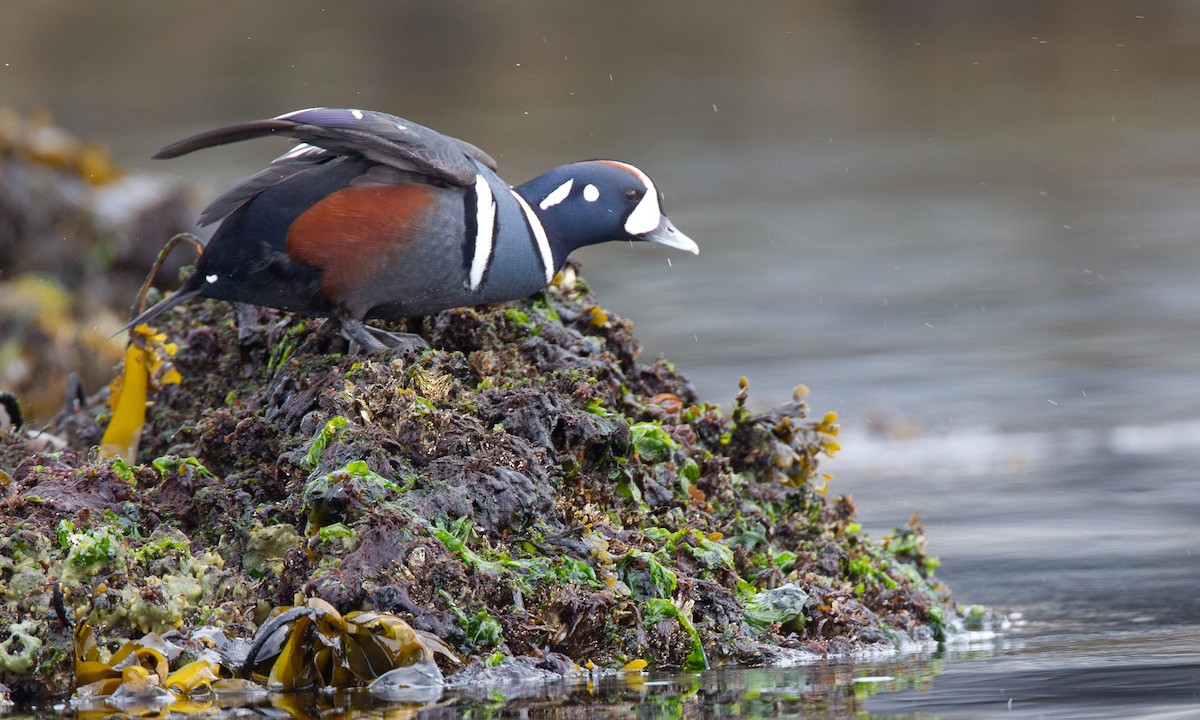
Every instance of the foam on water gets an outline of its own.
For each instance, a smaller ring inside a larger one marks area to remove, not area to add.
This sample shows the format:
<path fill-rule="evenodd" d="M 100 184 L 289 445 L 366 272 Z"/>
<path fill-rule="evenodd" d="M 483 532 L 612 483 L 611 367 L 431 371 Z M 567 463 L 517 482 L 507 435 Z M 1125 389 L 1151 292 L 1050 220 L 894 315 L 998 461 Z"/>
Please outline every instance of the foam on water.
<path fill-rule="evenodd" d="M 1160 455 L 1200 449 L 1200 418 L 1158 425 L 1121 425 L 1105 428 L 1078 428 L 1041 432 L 1006 432 L 984 427 L 959 429 L 926 435 L 893 437 L 870 431 L 862 426 L 843 428 L 841 439 L 842 451 L 824 465 L 833 472 L 887 477 L 920 474 L 971 476 L 1001 472 L 1021 472 L 1035 465 L 1058 464 L 1098 453 L 1141 456 Z"/>

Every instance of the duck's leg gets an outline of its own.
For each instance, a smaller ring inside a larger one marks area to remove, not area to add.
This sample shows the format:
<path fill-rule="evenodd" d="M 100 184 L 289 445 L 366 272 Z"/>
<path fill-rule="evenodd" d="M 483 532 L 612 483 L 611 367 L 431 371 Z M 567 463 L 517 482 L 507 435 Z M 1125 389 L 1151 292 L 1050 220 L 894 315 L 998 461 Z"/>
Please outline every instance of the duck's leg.
<path fill-rule="evenodd" d="M 340 324 L 339 331 L 350 343 L 350 354 L 356 354 L 361 351 L 368 352 L 376 352 L 389 348 L 398 348 L 404 350 L 428 347 L 428 343 L 418 335 L 407 333 L 398 333 L 390 332 L 369 326 L 359 320 L 339 319 L 333 319 Z"/>
<path fill-rule="evenodd" d="M 376 352 L 386 349 L 387 346 L 373 336 L 362 321 L 331 319 L 331 322 L 337 322 L 339 331 L 350 343 L 349 354 L 357 354 L 361 352 Z"/>
<path fill-rule="evenodd" d="M 365 329 L 374 337 L 388 347 L 410 349 L 415 349 L 425 347 L 429 347 L 428 343 L 420 335 L 413 333 L 406 333 L 386 331 L 369 325 L 364 324 Z"/>

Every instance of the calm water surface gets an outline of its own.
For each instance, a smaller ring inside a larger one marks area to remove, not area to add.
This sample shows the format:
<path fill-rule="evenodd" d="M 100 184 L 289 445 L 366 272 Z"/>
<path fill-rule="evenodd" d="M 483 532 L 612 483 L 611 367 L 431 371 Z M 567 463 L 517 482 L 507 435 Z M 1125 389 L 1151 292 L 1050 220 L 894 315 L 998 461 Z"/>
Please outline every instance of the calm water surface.
<path fill-rule="evenodd" d="M 0 4 L 0 101 L 24 110 L 45 105 L 70 129 L 110 141 L 121 163 L 196 180 L 211 193 L 282 150 L 268 143 L 153 165 L 145 158 L 159 146 L 196 130 L 312 105 L 360 106 L 388 110 L 470 140 L 494 154 L 512 183 L 581 156 L 613 156 L 637 162 L 658 180 L 673 220 L 703 248 L 695 259 L 642 248 L 596 247 L 578 254 L 605 305 L 635 321 L 649 356 L 664 353 L 693 378 L 703 398 L 727 404 L 745 374 L 759 406 L 783 401 L 797 382 L 809 385 L 814 411 L 838 410 L 846 426 L 833 489 L 854 495 L 865 523 L 877 536 L 920 511 L 944 578 L 962 602 L 985 603 L 1021 618 L 1001 640 L 926 657 L 649 679 L 634 686 L 605 681 L 530 700 L 459 698 L 419 716 L 588 717 L 592 716 L 1173 717 L 1200 715 L 1200 116 L 1200 5 L 1191 2 L 637 3 L 422 3 L 86 4 L 47 0 Z"/>

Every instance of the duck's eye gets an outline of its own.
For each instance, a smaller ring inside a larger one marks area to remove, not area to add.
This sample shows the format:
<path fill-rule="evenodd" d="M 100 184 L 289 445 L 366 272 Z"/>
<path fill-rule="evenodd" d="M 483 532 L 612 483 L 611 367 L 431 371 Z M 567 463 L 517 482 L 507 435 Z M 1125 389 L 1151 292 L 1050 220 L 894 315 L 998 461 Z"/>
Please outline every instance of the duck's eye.
<path fill-rule="evenodd" d="M 636 190 L 630 190 L 626 191 L 625 196 L 627 200 L 631 202 L 635 202 L 640 199 L 640 193 Z"/>

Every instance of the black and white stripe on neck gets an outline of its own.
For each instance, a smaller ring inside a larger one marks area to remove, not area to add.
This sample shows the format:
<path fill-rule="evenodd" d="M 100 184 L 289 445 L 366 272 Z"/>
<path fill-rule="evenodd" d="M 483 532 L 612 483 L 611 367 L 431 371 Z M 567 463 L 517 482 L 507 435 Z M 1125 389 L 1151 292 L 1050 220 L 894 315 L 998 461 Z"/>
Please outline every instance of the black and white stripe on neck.
<path fill-rule="evenodd" d="M 553 280 L 556 269 L 555 259 L 543 225 L 535 212 L 522 196 L 514 190 L 510 189 L 511 193 L 524 213 L 527 221 L 529 231 L 532 236 L 534 247 L 541 260 L 545 278 L 547 284 Z"/>

